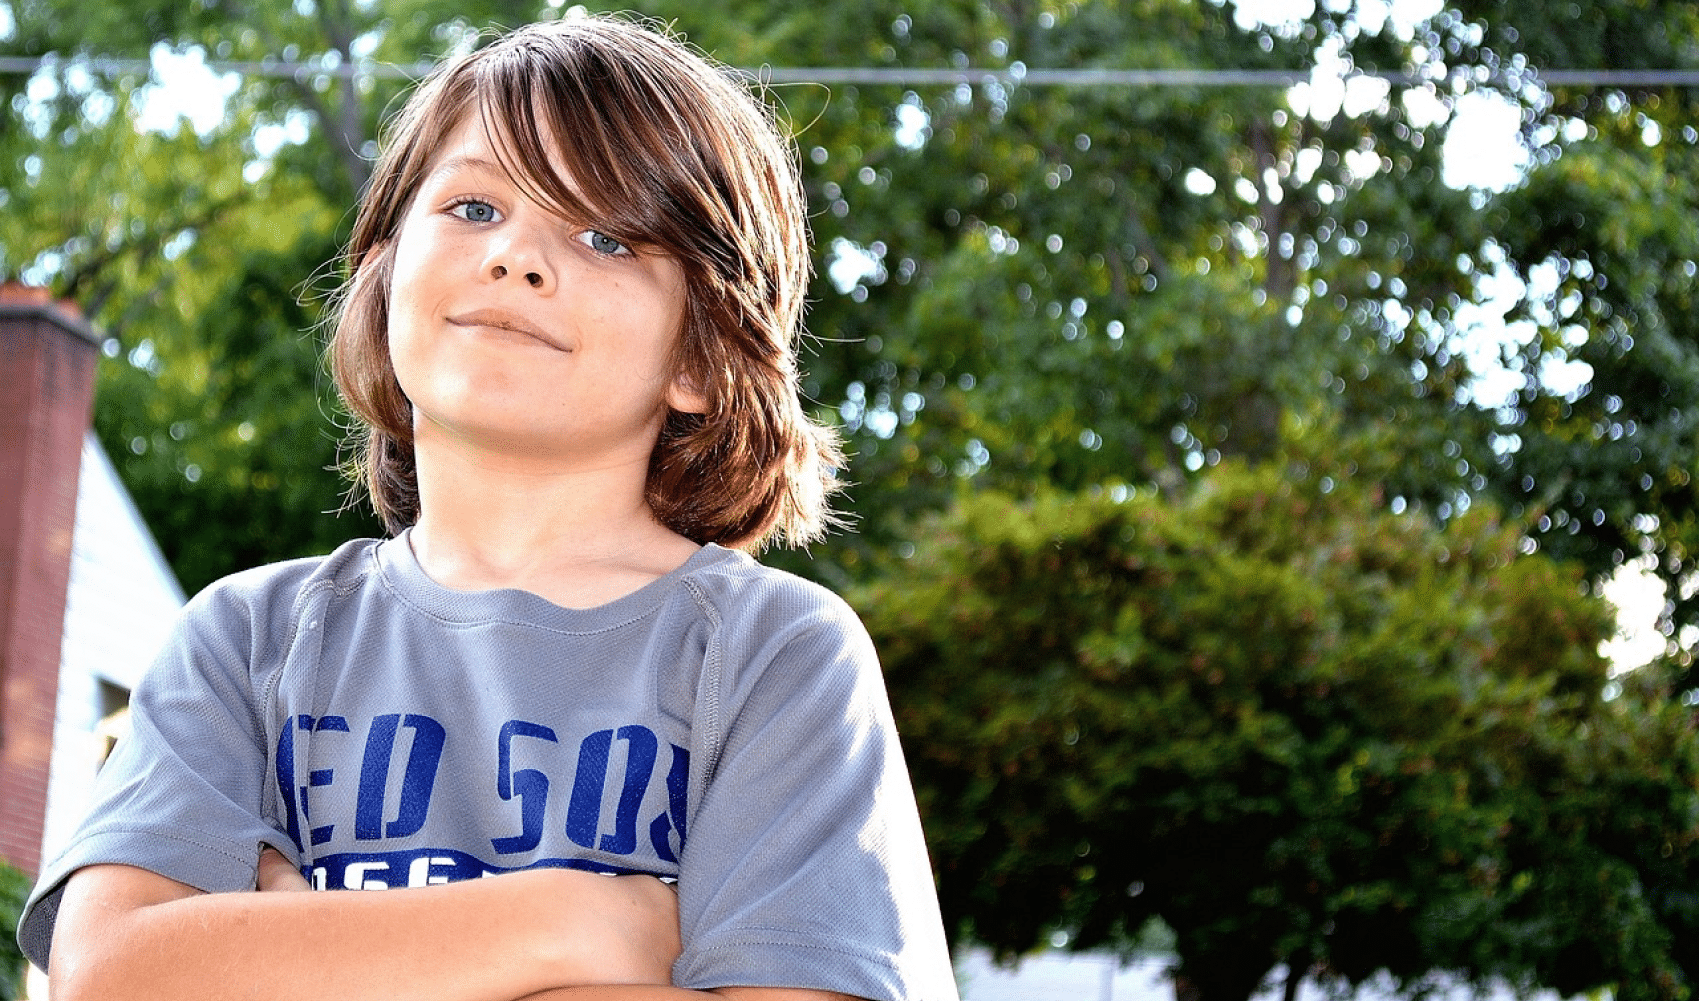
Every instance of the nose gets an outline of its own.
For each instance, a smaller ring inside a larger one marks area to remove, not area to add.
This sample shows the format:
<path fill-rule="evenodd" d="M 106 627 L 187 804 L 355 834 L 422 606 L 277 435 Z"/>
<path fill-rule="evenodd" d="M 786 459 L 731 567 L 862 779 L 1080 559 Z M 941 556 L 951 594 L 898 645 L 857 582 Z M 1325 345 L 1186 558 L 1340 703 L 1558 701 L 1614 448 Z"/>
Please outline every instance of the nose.
<path fill-rule="evenodd" d="M 545 281 L 541 273 L 537 271 L 527 271 L 524 275 L 525 281 L 534 288 L 541 288 Z M 496 264 L 491 269 L 492 278 L 499 280 L 505 278 L 510 272 L 506 265 Z"/>
<path fill-rule="evenodd" d="M 503 282 L 516 278 L 521 279 L 531 288 L 544 293 L 552 292 L 556 284 L 555 266 L 538 236 L 531 236 L 511 230 L 492 239 L 484 264 L 484 271 L 492 281 Z"/>

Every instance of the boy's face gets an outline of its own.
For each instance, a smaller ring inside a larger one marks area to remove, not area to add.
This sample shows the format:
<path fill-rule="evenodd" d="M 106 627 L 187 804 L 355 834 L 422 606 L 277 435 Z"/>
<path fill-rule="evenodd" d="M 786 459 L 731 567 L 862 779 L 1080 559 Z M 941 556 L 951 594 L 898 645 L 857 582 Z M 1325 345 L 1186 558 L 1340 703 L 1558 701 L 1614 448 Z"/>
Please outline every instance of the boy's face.
<path fill-rule="evenodd" d="M 685 295 L 682 271 L 673 259 L 652 254 L 639 255 L 586 224 L 572 222 L 531 200 L 501 166 L 475 110 L 447 137 L 395 236 L 394 265 L 389 308 L 389 346 L 396 377 L 413 405 L 416 447 L 442 442 L 568 470 L 647 462 L 668 407 L 697 412 L 703 405 L 674 374 L 671 358 L 681 327 Z"/>

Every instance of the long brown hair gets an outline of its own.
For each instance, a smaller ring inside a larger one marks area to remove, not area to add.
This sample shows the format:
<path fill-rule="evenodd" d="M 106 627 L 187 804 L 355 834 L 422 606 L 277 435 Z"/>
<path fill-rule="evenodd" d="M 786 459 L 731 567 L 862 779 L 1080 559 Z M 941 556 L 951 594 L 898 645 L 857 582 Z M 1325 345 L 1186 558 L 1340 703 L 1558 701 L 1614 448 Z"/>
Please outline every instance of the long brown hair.
<path fill-rule="evenodd" d="M 412 411 L 390 365 L 387 335 L 393 242 L 441 142 L 470 115 L 478 114 L 506 168 L 531 197 L 572 219 L 588 220 L 619 241 L 673 257 L 684 271 L 686 290 L 683 327 L 675 352 L 676 369 L 707 403 L 703 414 L 669 411 L 650 460 L 645 498 L 663 525 L 697 542 L 757 549 L 773 538 L 796 546 L 817 539 L 834 520 L 828 505 L 842 457 L 835 431 L 810 419 L 799 398 L 796 352 L 810 267 L 805 207 L 791 143 L 780 135 L 768 110 L 740 80 L 666 33 L 611 16 L 590 16 L 528 25 L 435 69 L 416 90 L 390 126 L 369 188 L 361 201 L 345 259 L 349 276 L 339 298 L 328 352 L 336 385 L 354 418 L 350 470 L 392 533 L 417 521 L 420 505 L 414 461 Z M 562 170 L 595 198 L 589 205 L 564 179 Z"/>

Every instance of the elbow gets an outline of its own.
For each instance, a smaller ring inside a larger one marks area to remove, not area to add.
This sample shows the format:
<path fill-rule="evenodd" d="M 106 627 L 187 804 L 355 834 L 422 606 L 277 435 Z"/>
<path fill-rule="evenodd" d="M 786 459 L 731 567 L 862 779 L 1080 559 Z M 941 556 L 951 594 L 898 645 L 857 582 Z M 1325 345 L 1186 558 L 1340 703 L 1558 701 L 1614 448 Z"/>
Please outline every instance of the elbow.
<path fill-rule="evenodd" d="M 49 993 L 54 1001 L 128 1001 L 139 998 L 176 996 L 175 991 L 155 989 L 182 976 L 183 959 L 194 954 L 181 946 L 182 924 L 160 924 L 158 906 L 183 898 L 199 895 L 199 891 L 138 868 L 115 864 L 86 867 L 75 872 L 64 885 L 53 923 L 48 961 Z"/>
<path fill-rule="evenodd" d="M 61 959 L 61 953 L 67 950 L 56 950 L 51 958 L 48 972 L 49 996 L 54 1001 L 93 1001 L 114 996 L 109 993 L 103 993 L 98 977 L 92 975 L 88 964 L 68 958 Z"/>
<path fill-rule="evenodd" d="M 138 996 L 136 978 L 125 976 L 120 962 L 106 950 L 83 947 L 82 943 L 66 943 L 61 947 L 55 948 L 49 957 L 48 978 L 48 997 L 55 1001 L 131 1001 Z"/>

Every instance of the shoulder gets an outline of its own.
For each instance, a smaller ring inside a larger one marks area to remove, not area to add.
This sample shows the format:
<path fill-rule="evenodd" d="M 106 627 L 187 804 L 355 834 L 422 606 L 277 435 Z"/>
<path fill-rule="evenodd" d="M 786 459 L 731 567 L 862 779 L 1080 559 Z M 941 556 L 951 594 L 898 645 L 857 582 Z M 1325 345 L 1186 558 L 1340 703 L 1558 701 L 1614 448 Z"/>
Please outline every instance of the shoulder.
<path fill-rule="evenodd" d="M 328 555 L 294 559 L 243 570 L 213 582 L 189 600 L 182 613 L 180 629 L 192 635 L 217 635 L 250 647 L 281 639 L 316 598 L 328 598 L 358 590 L 371 575 L 380 540 L 358 539 L 345 543 Z"/>
<path fill-rule="evenodd" d="M 281 594 L 292 594 L 315 587 L 324 587 L 343 590 L 358 586 L 360 580 L 371 573 L 373 560 L 383 540 L 361 538 L 344 543 L 330 554 L 292 559 L 242 570 L 215 581 L 198 594 L 190 603 L 253 602 L 272 599 Z"/>
<path fill-rule="evenodd" d="M 750 709 L 758 714 L 807 704 L 823 711 L 876 721 L 888 713 L 883 679 L 871 639 L 854 611 L 841 597 L 813 582 L 757 563 L 746 555 L 734 552 L 693 574 L 686 581 L 687 588 L 713 626 L 714 639 L 708 657 L 713 700 L 731 716 Z"/>
<path fill-rule="evenodd" d="M 794 676 L 798 667 L 811 676 L 834 675 L 868 681 L 879 677 L 876 654 L 866 629 L 846 601 L 826 588 L 789 573 L 764 566 L 743 553 L 731 552 L 686 579 L 686 587 L 705 616 L 710 619 L 730 676 L 753 682 L 774 667 L 785 667 L 784 676 Z"/>
<path fill-rule="evenodd" d="M 852 636 L 865 637 L 865 631 L 855 613 L 841 597 L 822 586 L 795 575 L 763 565 L 746 554 L 730 550 L 718 550 L 719 557 L 686 576 L 685 585 L 702 609 L 725 627 L 789 633 L 816 630 L 840 630 Z"/>
<path fill-rule="evenodd" d="M 346 590 L 371 572 L 372 560 L 383 540 L 355 539 L 343 544 L 330 554 L 293 559 L 242 570 L 215 581 L 194 597 L 189 604 L 252 603 L 274 599 L 279 595 L 289 595 L 318 586 Z"/>

